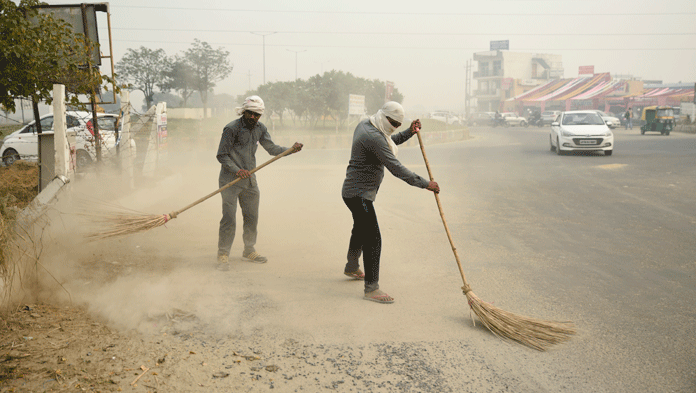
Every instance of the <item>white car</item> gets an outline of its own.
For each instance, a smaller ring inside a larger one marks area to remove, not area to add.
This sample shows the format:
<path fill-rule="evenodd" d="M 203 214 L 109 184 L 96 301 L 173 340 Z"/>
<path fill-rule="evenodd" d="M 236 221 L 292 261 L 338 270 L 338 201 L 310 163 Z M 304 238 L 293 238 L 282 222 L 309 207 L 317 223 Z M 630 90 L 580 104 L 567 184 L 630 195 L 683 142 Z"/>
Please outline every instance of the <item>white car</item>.
<path fill-rule="evenodd" d="M 608 114 L 602 111 L 596 110 L 598 111 L 596 111 L 609 127 L 613 129 L 618 127 L 622 124 L 621 123 L 620 119 L 610 114 Z"/>
<path fill-rule="evenodd" d="M 510 126 L 519 126 L 526 127 L 528 124 L 526 119 L 522 117 L 519 117 L 516 113 L 510 112 L 503 112 L 502 116 L 506 123 Z"/>
<path fill-rule="evenodd" d="M 561 112 L 555 121 L 551 123 L 550 141 L 550 151 L 555 151 L 558 155 L 562 155 L 566 152 L 579 151 L 603 151 L 606 156 L 612 155 L 614 146 L 614 137 L 612 132 L 603 119 L 599 116 L 595 110 L 585 110 L 583 111 L 573 111 Z"/>
<path fill-rule="evenodd" d="M 449 125 L 455 124 L 459 125 L 463 124 L 459 117 L 449 112 L 443 111 L 437 111 L 435 112 L 431 112 L 428 116 L 432 119 L 441 121 Z"/>
<path fill-rule="evenodd" d="M 7 167 L 17 160 L 38 161 L 38 135 L 34 120 L 32 122 L 4 138 L 0 147 L 0 156 Z M 92 115 L 86 112 L 67 111 L 66 116 L 66 130 L 75 132 L 75 143 L 76 163 L 77 167 L 83 167 L 96 160 L 95 140 L 92 124 Z M 99 113 L 97 119 L 100 136 L 102 154 L 106 157 L 115 154 L 116 138 L 116 124 L 119 116 L 111 114 Z M 52 113 L 41 117 L 41 123 L 42 133 L 53 133 L 53 127 L 54 119 Z"/>

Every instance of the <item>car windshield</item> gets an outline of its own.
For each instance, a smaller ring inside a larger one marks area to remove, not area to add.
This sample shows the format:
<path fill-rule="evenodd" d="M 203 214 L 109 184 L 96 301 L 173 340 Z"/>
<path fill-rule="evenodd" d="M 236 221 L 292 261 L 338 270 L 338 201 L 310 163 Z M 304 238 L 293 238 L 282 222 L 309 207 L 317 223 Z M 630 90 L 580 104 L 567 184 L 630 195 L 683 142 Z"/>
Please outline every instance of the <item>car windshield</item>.
<path fill-rule="evenodd" d="M 670 109 L 658 109 L 656 115 L 656 116 L 661 117 L 670 117 L 674 115 L 673 109 L 669 108 Z"/>
<path fill-rule="evenodd" d="M 563 118 L 562 123 L 564 125 L 601 125 L 605 124 L 601 117 L 595 113 L 566 113 Z"/>

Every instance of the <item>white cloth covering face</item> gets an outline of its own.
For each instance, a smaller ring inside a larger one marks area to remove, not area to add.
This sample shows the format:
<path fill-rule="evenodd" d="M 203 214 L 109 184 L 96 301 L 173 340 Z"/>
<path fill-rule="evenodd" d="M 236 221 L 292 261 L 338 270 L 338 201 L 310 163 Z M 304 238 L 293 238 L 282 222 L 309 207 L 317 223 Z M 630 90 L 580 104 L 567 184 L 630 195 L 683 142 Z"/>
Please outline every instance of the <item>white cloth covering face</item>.
<path fill-rule="evenodd" d="M 246 98 L 244 104 L 240 107 L 236 107 L 236 111 L 238 115 L 241 115 L 247 110 L 263 115 L 265 109 L 265 105 L 262 99 L 258 96 L 251 96 Z"/>
<path fill-rule="evenodd" d="M 387 118 L 388 117 L 398 122 L 403 122 L 404 116 L 404 109 L 398 102 L 391 101 L 384 104 L 384 106 L 375 114 L 369 118 L 371 124 L 377 128 L 385 137 L 394 156 L 398 154 L 398 149 L 390 135 L 397 129 L 391 125 L 391 124 Z"/>

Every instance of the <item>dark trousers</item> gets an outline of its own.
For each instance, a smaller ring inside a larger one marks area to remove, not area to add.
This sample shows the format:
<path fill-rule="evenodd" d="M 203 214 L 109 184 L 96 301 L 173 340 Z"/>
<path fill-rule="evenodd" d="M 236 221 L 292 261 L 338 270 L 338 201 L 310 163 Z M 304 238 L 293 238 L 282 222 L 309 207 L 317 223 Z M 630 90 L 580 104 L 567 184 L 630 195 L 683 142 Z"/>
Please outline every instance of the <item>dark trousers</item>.
<path fill-rule="evenodd" d="M 370 292 L 378 289 L 379 273 L 381 249 L 381 236 L 376 215 L 372 201 L 357 197 L 352 198 L 342 198 L 352 214 L 353 218 L 353 224 L 347 257 L 348 261 L 344 270 L 350 272 L 356 271 L 359 267 L 359 258 L 363 253 L 363 262 L 365 270 L 365 292 Z"/>
<path fill-rule="evenodd" d="M 237 204 L 238 202 L 242 210 L 243 224 L 243 229 L 244 255 L 249 253 L 255 251 L 254 245 L 257 239 L 257 228 L 259 216 L 259 210 L 260 192 L 257 185 L 250 187 L 238 187 L 232 186 L 222 191 L 222 209 L 223 215 L 220 223 L 219 232 L 218 255 L 229 255 L 235 237 L 236 227 L 236 214 Z"/>

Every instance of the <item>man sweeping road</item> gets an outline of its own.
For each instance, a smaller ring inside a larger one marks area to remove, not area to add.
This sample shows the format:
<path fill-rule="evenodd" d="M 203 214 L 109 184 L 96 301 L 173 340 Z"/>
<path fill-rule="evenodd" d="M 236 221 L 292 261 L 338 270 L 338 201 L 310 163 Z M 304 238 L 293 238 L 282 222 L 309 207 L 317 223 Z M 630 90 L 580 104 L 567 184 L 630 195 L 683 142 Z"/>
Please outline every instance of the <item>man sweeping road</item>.
<path fill-rule="evenodd" d="M 413 121 L 408 130 L 392 135 L 404 119 L 404 109 L 398 102 L 387 102 L 376 114 L 360 122 L 354 132 L 351 155 L 342 189 L 343 200 L 352 213 L 354 222 L 347 257 L 348 261 L 343 274 L 356 279 L 365 280 L 364 299 L 381 303 L 393 303 L 394 299 L 379 289 L 379 270 L 381 250 L 381 236 L 373 203 L 384 176 L 385 167 L 395 176 L 413 186 L 439 193 L 439 187 L 436 182 L 427 180 L 412 172 L 401 164 L 396 157 L 398 149 L 396 145 L 404 143 L 420 130 L 421 124 L 419 120 Z M 359 257 L 363 254 L 364 274 L 359 267 Z"/>
<path fill-rule="evenodd" d="M 236 210 L 238 201 L 242 210 L 243 222 L 243 235 L 244 249 L 241 259 L 257 263 L 267 263 L 267 258 L 257 253 L 254 247 L 256 242 L 260 193 L 256 179 L 256 175 L 250 172 L 256 167 L 255 153 L 259 144 L 271 155 L 276 156 L 288 149 L 277 145 L 272 141 L 265 125 L 259 122 L 265 108 L 263 100 L 257 96 L 251 96 L 246 98 L 242 107 L 235 108 L 237 112 L 241 117 L 231 122 L 224 127 L 216 159 L 221 163 L 219 182 L 220 188 L 238 178 L 242 180 L 221 192 L 223 217 L 220 222 L 217 258 L 217 270 L 229 271 L 229 254 L 234 240 L 236 228 Z M 298 142 L 293 145 L 293 153 L 300 151 L 304 145 Z"/>

